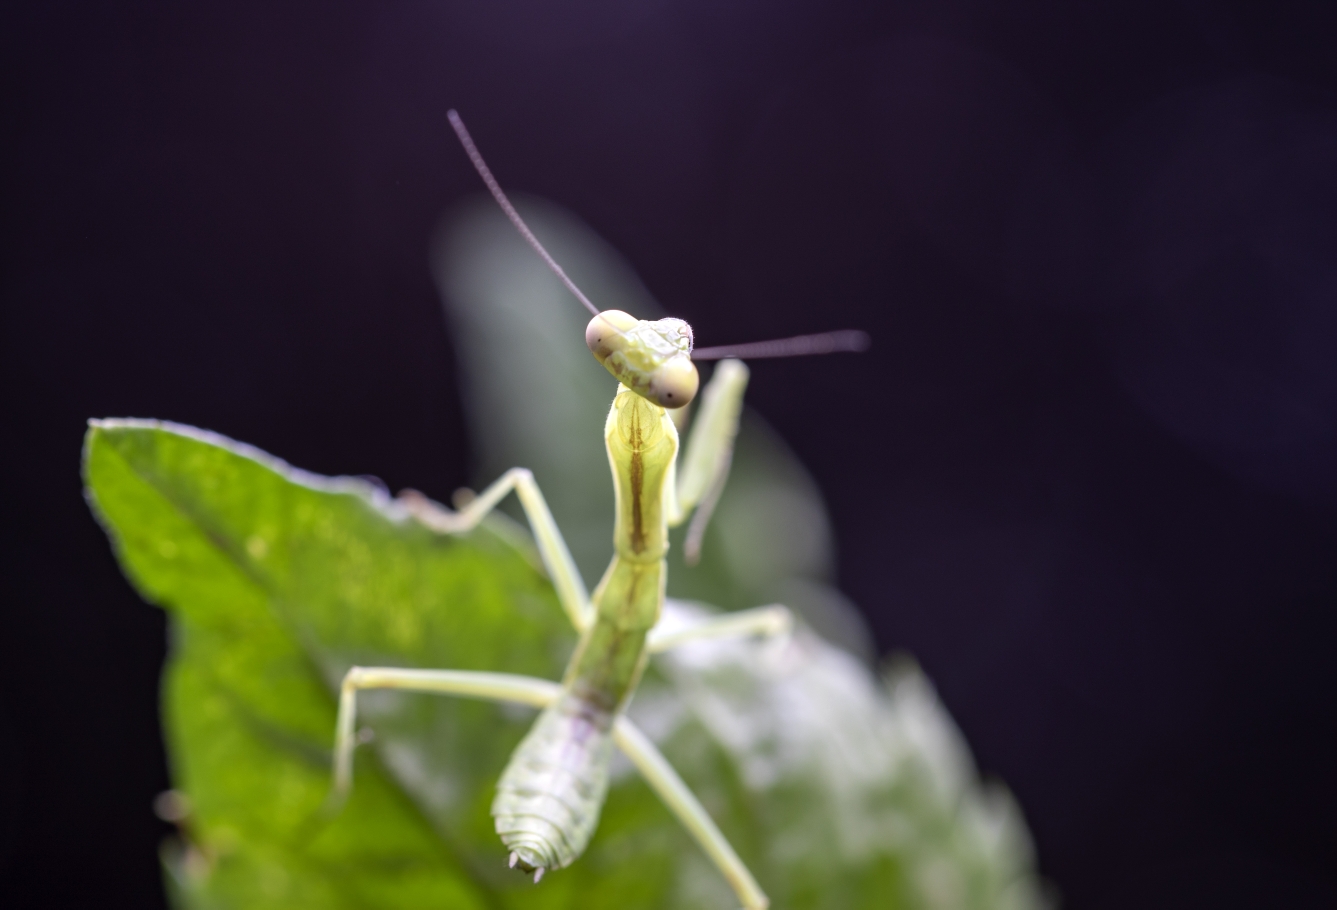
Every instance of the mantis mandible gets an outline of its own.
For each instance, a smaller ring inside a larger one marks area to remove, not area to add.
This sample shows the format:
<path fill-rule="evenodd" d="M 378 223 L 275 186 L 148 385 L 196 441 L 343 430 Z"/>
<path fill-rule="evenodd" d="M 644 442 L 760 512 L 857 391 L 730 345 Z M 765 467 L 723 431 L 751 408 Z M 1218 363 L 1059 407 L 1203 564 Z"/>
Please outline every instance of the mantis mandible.
<path fill-rule="evenodd" d="M 608 787 L 610 759 L 615 746 L 625 754 L 719 868 L 746 910 L 764 910 L 769 899 L 705 810 L 654 744 L 623 714 L 651 654 L 701 639 L 786 633 L 793 621 L 784 606 L 772 605 L 721 615 L 667 635 L 656 630 L 665 598 L 668 529 L 692 517 L 684 547 L 688 562 L 694 561 L 709 518 L 727 477 L 749 371 L 738 357 L 766 357 L 863 349 L 868 337 L 860 332 L 838 332 L 730 347 L 693 350 L 692 329 L 680 319 L 639 320 L 622 311 L 597 309 L 533 236 L 494 178 L 455 111 L 449 120 L 480 176 L 516 228 L 592 315 L 585 334 L 591 353 L 620 383 L 603 431 L 615 488 L 614 557 L 593 594 L 589 594 L 532 473 L 514 467 L 455 512 L 418 498 L 409 501 L 418 520 L 437 532 L 460 535 L 474 528 L 508 494 L 515 491 L 532 529 L 542 562 L 580 639 L 560 683 L 512 674 L 430 669 L 352 667 L 343 679 L 336 730 L 333 791 L 340 800 L 351 789 L 357 692 L 367 689 L 393 689 L 515 702 L 543 709 L 502 773 L 491 810 L 499 836 L 510 852 L 510 864 L 540 879 L 546 870 L 566 867 L 581 855 L 595 830 Z M 680 467 L 678 429 L 668 411 L 684 407 L 696 397 L 699 379 L 694 360 L 720 360 L 704 394 Z"/>

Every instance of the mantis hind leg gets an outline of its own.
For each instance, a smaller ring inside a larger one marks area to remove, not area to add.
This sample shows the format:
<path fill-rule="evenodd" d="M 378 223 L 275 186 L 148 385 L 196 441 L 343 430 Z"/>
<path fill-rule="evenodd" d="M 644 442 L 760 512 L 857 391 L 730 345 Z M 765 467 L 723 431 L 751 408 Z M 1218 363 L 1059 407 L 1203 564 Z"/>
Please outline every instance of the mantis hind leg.
<path fill-rule="evenodd" d="M 359 689 L 398 689 L 404 691 L 443 694 L 521 703 L 544 708 L 558 697 L 562 689 L 556 682 L 510 674 L 467 671 L 352 667 L 345 676 L 341 689 L 336 732 L 332 801 L 336 806 L 345 799 L 352 786 L 353 751 L 357 743 L 355 734 L 356 698 Z"/>
<path fill-rule="evenodd" d="M 662 754 L 646 736 L 623 715 L 617 719 L 613 729 L 614 742 L 623 751 L 669 808 L 695 838 L 722 873 L 742 903 L 744 910 L 767 910 L 770 901 L 747 868 L 701 804 Z"/>
<path fill-rule="evenodd" d="M 543 563 L 556 589 L 560 602 L 577 631 L 583 631 L 592 621 L 593 611 L 586 588 L 562 535 L 531 472 L 523 468 L 512 468 L 495 481 L 458 511 L 453 512 L 437 506 L 419 494 L 404 500 L 416 518 L 426 526 L 441 533 L 460 534 L 472 530 L 512 489 L 516 492 L 531 527 Z"/>

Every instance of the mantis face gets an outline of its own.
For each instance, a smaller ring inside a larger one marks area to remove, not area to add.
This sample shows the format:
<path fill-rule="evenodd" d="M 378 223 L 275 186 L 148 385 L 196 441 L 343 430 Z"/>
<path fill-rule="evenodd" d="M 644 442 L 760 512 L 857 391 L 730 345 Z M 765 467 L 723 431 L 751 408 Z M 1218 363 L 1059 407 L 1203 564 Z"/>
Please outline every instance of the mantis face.
<path fill-rule="evenodd" d="M 620 310 L 605 310 L 594 316 L 586 328 L 586 342 L 592 353 L 623 385 L 655 404 L 668 409 L 682 408 L 693 400 L 699 385 L 699 375 L 691 359 L 693 337 L 691 327 L 683 319 L 667 318 L 656 321 L 639 320 Z"/>

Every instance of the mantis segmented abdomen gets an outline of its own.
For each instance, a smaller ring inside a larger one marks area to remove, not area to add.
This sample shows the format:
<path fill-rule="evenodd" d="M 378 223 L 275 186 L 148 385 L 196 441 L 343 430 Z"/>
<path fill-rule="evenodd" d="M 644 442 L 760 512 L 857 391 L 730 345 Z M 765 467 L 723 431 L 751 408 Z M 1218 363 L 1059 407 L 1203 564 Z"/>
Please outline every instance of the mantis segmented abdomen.
<path fill-rule="evenodd" d="M 613 748 L 611 714 L 591 712 L 583 701 L 566 695 L 544 710 L 516 751 L 499 780 L 492 810 L 497 832 L 518 863 L 521 859 L 532 868 L 564 868 L 582 854 L 595 830 L 608 787 L 608 768 Z"/>

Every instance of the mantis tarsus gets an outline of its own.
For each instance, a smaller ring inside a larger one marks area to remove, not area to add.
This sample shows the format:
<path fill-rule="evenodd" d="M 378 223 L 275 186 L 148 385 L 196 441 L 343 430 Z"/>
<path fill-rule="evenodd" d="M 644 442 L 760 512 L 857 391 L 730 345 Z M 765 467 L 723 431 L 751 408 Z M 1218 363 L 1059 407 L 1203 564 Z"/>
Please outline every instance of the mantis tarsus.
<path fill-rule="evenodd" d="M 668 531 L 694 514 L 684 547 L 691 562 L 728 473 L 748 372 L 738 356 L 761 357 L 861 349 L 867 342 L 862 332 L 841 332 L 726 348 L 695 349 L 690 327 L 678 318 L 644 322 L 618 310 L 598 311 L 534 237 L 495 180 L 454 110 L 449 120 L 483 180 L 518 230 L 593 316 L 585 332 L 591 353 L 621 382 L 603 431 L 616 493 L 614 556 L 600 583 L 590 596 L 531 472 L 514 467 L 455 512 L 419 499 L 409 500 L 419 521 L 436 531 L 457 535 L 473 528 L 514 490 L 531 525 L 540 555 L 565 611 L 581 637 L 561 683 L 509 674 L 445 670 L 353 667 L 343 679 L 336 733 L 334 789 L 340 799 L 351 789 L 357 691 L 365 689 L 394 689 L 516 702 L 543 709 L 502 773 L 492 807 L 497 832 L 510 852 L 510 864 L 540 879 L 545 870 L 565 867 L 581 855 L 593 834 L 607 790 L 612 747 L 621 749 L 716 864 L 747 910 L 766 908 L 769 900 L 716 825 L 657 748 L 623 714 L 651 654 L 697 639 L 786 632 L 793 622 L 786 607 L 774 605 L 725 614 L 668 635 L 655 632 L 664 601 Z M 682 408 L 696 397 L 699 380 L 693 360 L 720 360 L 703 398 L 680 469 L 678 430 L 667 409 Z"/>

